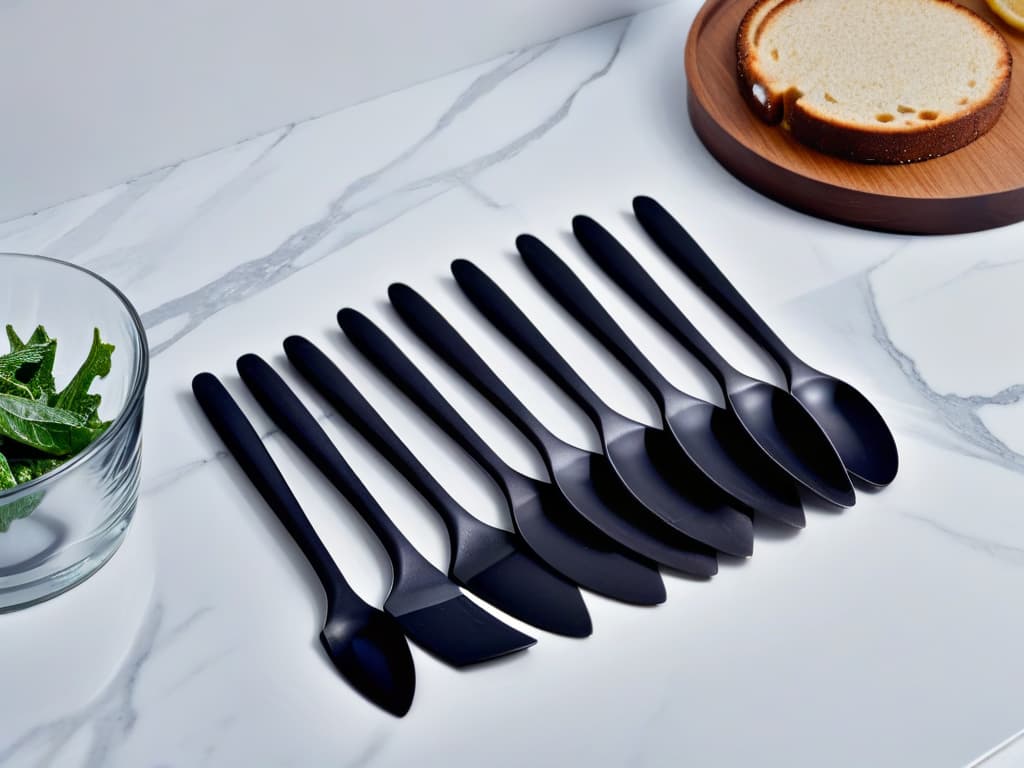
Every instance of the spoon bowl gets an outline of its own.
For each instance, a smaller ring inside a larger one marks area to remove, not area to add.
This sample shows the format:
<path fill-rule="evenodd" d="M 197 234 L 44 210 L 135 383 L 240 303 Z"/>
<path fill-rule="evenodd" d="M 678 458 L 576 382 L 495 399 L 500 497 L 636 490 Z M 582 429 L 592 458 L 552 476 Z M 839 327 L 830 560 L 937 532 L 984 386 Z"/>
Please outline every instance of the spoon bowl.
<path fill-rule="evenodd" d="M 678 221 L 654 199 L 641 196 L 634 199 L 634 211 L 641 225 L 664 252 L 684 273 L 772 356 L 785 373 L 790 390 L 811 414 L 827 434 L 850 474 L 872 485 L 883 486 L 893 482 L 898 471 L 898 452 L 893 435 L 878 412 L 862 394 L 847 383 L 817 371 L 792 352 L 765 322 Z"/>
<path fill-rule="evenodd" d="M 533 275 L 555 300 L 623 363 L 647 389 L 658 405 L 664 427 L 674 439 L 666 441 L 655 431 L 645 430 L 645 441 L 652 456 L 662 452 L 697 470 L 695 474 L 702 478 L 696 485 L 709 482 L 745 508 L 797 527 L 805 525 L 801 502 L 794 485 L 760 450 L 743 429 L 732 412 L 684 393 L 668 381 L 566 264 L 540 240 L 530 235 L 521 235 L 516 242 L 524 262 Z M 669 468 L 675 462 L 665 461 Z"/>
<path fill-rule="evenodd" d="M 649 274 L 617 240 L 594 220 L 584 216 L 576 216 L 573 221 L 574 231 L 590 257 L 628 294 L 713 374 L 723 393 L 729 410 L 733 411 L 756 444 L 783 470 L 795 480 L 827 501 L 840 506 L 852 506 L 855 502 L 855 492 L 839 455 L 823 429 L 789 392 L 742 374 L 727 361 L 696 328 Z"/>
<path fill-rule="evenodd" d="M 653 566 L 628 555 L 607 536 L 585 520 L 564 493 L 564 489 L 521 475 L 521 480 L 508 495 L 509 509 L 517 531 L 529 547 L 545 562 L 558 564 L 560 571 L 568 578 L 595 592 L 630 604 L 648 606 L 662 603 L 666 598 L 664 583 Z"/>
<path fill-rule="evenodd" d="M 892 434 L 881 415 L 865 396 L 847 382 L 819 372 L 794 381 L 791 387 L 792 393 L 827 433 L 850 474 L 874 486 L 881 487 L 890 484 L 897 474 L 899 462 L 897 446 Z"/>
<path fill-rule="evenodd" d="M 597 429 L 610 465 L 626 489 L 652 516 L 693 540 L 723 552 L 742 557 L 753 553 L 753 526 L 749 517 L 728 504 L 728 499 L 696 472 L 688 475 L 689 486 L 679 483 L 680 469 L 663 456 L 651 456 L 646 431 L 652 428 L 627 418 L 609 406 L 554 347 L 508 295 L 481 270 L 469 261 L 460 259 L 452 263 L 451 270 L 462 291 L 485 317 L 559 386 L 575 400 Z M 552 454 L 551 437 L 549 433 L 539 440 L 543 453 Z M 668 442 L 651 442 L 657 452 L 667 454 Z M 674 458 L 682 458 L 678 452 L 672 452 Z"/>
<path fill-rule="evenodd" d="M 415 688 L 415 674 L 412 657 L 402 629 L 394 619 L 383 612 L 367 605 L 364 611 L 359 612 L 335 610 L 330 611 L 320 638 L 324 649 L 336 670 L 360 693 L 388 712 L 400 717 L 406 714 L 411 706 Z"/>
<path fill-rule="evenodd" d="M 740 386 L 730 385 L 727 394 L 728 404 L 750 436 L 778 466 L 818 495 L 839 506 L 851 507 L 855 502 L 855 493 L 843 464 L 839 461 L 834 447 L 818 423 L 793 395 L 785 390 L 767 383 L 744 377 L 745 381 Z"/>
<path fill-rule="evenodd" d="M 719 568 L 714 550 L 692 539 L 655 519 L 624 489 L 613 467 L 605 456 L 565 445 L 565 450 L 559 452 L 557 462 L 552 467 L 552 478 L 567 502 L 585 519 L 599 520 L 602 532 L 611 537 L 628 536 L 635 551 L 656 562 L 695 577 L 704 578 L 714 575 Z"/>
<path fill-rule="evenodd" d="M 700 519 L 700 542 L 729 555 L 744 557 L 751 555 L 753 550 L 753 525 L 750 517 L 726 503 L 726 498 L 694 468 L 669 434 L 662 430 L 623 419 L 612 438 L 606 430 L 603 443 L 607 463 L 628 490 L 642 489 L 642 496 L 638 496 L 646 507 L 660 511 L 658 515 L 674 528 L 692 528 L 690 521 Z"/>
<path fill-rule="evenodd" d="M 664 410 L 664 420 L 678 447 L 705 476 L 744 505 L 758 513 L 797 528 L 805 527 L 806 522 L 801 500 L 794 484 L 751 438 L 733 411 L 685 396 L 685 402 L 674 405 L 668 402 Z"/>

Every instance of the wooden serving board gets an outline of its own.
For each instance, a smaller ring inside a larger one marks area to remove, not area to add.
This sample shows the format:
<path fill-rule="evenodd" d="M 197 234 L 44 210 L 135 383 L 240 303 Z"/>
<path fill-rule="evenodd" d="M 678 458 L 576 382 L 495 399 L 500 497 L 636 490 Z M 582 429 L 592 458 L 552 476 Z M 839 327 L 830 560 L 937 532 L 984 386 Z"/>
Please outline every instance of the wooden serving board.
<path fill-rule="evenodd" d="M 698 136 L 721 164 L 746 184 L 781 203 L 824 218 L 873 229 L 917 234 L 948 234 L 983 230 L 1024 220 L 1024 34 L 1014 32 L 990 12 L 983 0 L 966 0 L 962 2 L 995 25 L 1006 37 L 1017 64 L 1006 109 L 994 128 L 972 144 L 941 158 L 900 166 L 863 165 L 828 156 L 797 143 L 783 128 L 763 124 L 742 100 L 737 83 L 735 42 L 738 25 L 754 0 L 707 0 L 691 28 L 686 50 L 689 114 Z"/>

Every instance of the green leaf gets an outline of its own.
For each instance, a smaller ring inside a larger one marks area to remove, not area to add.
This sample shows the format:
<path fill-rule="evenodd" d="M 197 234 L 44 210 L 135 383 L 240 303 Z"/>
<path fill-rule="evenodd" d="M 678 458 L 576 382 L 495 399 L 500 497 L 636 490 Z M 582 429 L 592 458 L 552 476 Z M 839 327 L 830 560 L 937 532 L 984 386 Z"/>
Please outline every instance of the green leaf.
<path fill-rule="evenodd" d="M 12 378 L 25 366 L 34 364 L 38 365 L 43 359 L 46 349 L 45 345 L 27 345 L 16 351 L 0 356 L 0 375 Z"/>
<path fill-rule="evenodd" d="M 3 454 L 0 454 L 0 490 L 5 490 L 15 486 L 17 481 L 7 460 Z"/>
<path fill-rule="evenodd" d="M 25 343 L 21 341 L 14 330 L 12 325 L 8 324 L 6 327 L 6 333 L 9 341 L 10 351 L 13 353 L 18 351 L 24 347 Z"/>
<path fill-rule="evenodd" d="M 101 399 L 99 395 L 92 395 L 88 392 L 95 378 L 104 378 L 111 371 L 111 361 L 114 345 L 103 343 L 98 329 L 94 329 L 93 342 L 86 360 L 67 386 L 54 398 L 52 398 L 50 404 L 59 409 L 65 409 L 81 416 L 88 421 L 96 414 Z"/>
<path fill-rule="evenodd" d="M 11 395 L 27 399 L 35 399 L 32 390 L 25 384 L 13 378 L 9 378 L 0 374 L 0 394 L 4 394 Z"/>
<path fill-rule="evenodd" d="M 39 507 L 45 493 L 39 492 L 27 496 L 7 504 L 0 505 L 0 533 L 6 532 L 14 520 L 25 518 L 32 514 Z"/>
<path fill-rule="evenodd" d="M 67 410 L 48 406 L 40 402 L 12 396 L 0 394 L 0 434 L 49 455 L 64 456 L 78 452 L 86 446 L 102 432 L 101 428 L 89 426 L 84 418 Z"/>

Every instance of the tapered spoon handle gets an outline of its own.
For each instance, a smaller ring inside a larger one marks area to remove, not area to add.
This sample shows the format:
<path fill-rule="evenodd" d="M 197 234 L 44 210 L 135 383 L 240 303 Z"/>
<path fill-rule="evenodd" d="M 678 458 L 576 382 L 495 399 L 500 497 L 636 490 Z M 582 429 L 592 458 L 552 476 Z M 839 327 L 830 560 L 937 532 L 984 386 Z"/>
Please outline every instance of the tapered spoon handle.
<path fill-rule="evenodd" d="M 372 364 L 454 440 L 501 486 L 506 489 L 518 482 L 518 474 L 502 460 L 458 413 L 426 377 L 382 330 L 366 317 L 354 309 L 343 309 L 338 314 L 338 323 L 348 338 Z"/>
<path fill-rule="evenodd" d="M 423 558 L 399 530 L 357 476 L 317 421 L 283 380 L 268 364 L 256 355 L 248 354 L 238 359 L 237 367 L 240 375 L 256 399 L 272 419 L 347 499 L 370 527 L 386 549 L 394 567 L 396 583 L 402 575 L 423 564 Z"/>
<path fill-rule="evenodd" d="M 660 398 L 662 390 L 667 388 L 667 381 L 633 342 L 626 333 L 568 266 L 540 240 L 530 235 L 521 235 L 516 241 L 518 249 L 526 265 L 533 275 L 558 303 L 614 354 L 644 385 L 654 397 Z"/>
<path fill-rule="evenodd" d="M 728 383 L 735 371 L 692 324 L 645 270 L 621 244 L 597 222 L 585 216 L 576 216 L 573 221 L 574 234 L 593 260 L 628 294 L 711 371 L 724 389 L 728 389 Z"/>
<path fill-rule="evenodd" d="M 299 371 L 333 406 L 353 426 L 397 469 L 438 512 L 454 541 L 460 528 L 475 522 L 430 473 L 353 384 L 320 348 L 304 338 L 292 335 L 283 344 L 289 360 Z"/>
<path fill-rule="evenodd" d="M 327 594 L 329 606 L 341 608 L 344 602 L 354 607 L 365 606 L 365 602 L 352 591 L 312 526 L 260 438 L 237 404 L 219 380 L 210 373 L 200 373 L 193 379 L 192 386 L 196 398 L 209 421 L 241 468 L 273 511 L 312 566 Z"/>
<path fill-rule="evenodd" d="M 656 201 L 649 197 L 639 196 L 632 201 L 636 217 L 651 238 L 668 257 L 706 294 L 756 341 L 767 350 L 790 377 L 792 368 L 797 358 L 766 323 L 677 220 Z"/>
<path fill-rule="evenodd" d="M 445 318 L 428 302 L 410 287 L 402 284 L 392 284 L 389 288 L 389 298 L 407 325 L 438 355 L 482 394 L 530 439 L 540 452 L 549 456 L 560 448 L 560 442 L 528 409 Z"/>
<path fill-rule="evenodd" d="M 459 286 L 474 305 L 492 324 L 525 354 L 579 405 L 599 427 L 602 416 L 610 409 L 500 287 L 485 273 L 469 261 L 457 260 L 451 264 L 451 270 Z"/>

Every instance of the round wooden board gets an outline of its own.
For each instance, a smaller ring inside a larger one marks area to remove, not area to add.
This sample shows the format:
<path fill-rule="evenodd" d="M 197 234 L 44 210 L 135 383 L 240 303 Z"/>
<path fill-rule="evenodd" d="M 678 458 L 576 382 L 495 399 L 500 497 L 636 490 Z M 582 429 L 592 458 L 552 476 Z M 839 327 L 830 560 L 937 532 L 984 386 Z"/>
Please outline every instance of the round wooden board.
<path fill-rule="evenodd" d="M 697 134 L 720 163 L 740 180 L 777 201 L 816 216 L 878 230 L 923 234 L 946 234 L 976 231 L 1006 225 L 1024 218 L 1024 71 L 1013 75 L 1007 107 L 994 128 L 972 144 L 943 157 L 909 165 L 891 166 L 858 164 L 822 154 L 795 142 L 783 128 L 763 124 L 742 100 L 737 83 L 735 41 L 740 20 L 755 0 L 707 0 L 690 31 L 686 52 L 689 114 Z M 1011 30 L 988 10 L 984 0 L 962 1 L 992 23 L 1006 36 L 1016 62 L 1024 64 L 1024 35 Z"/>

